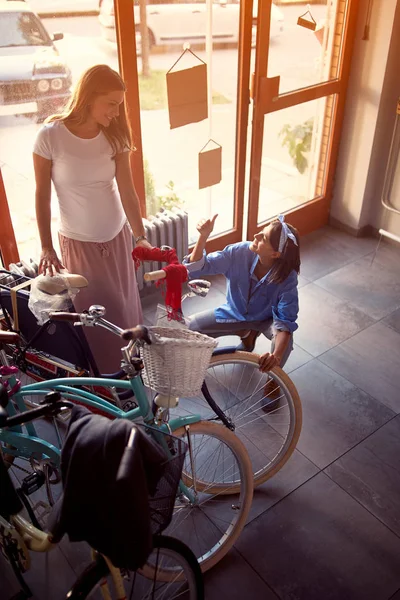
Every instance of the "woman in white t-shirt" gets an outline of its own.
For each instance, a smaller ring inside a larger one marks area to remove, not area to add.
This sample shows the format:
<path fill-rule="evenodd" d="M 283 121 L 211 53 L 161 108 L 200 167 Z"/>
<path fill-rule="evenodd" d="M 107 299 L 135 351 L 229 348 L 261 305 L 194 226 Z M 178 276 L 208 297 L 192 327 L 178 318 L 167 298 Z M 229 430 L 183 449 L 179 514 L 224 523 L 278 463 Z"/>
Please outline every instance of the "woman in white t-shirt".
<path fill-rule="evenodd" d="M 131 137 L 125 110 L 125 85 L 119 74 L 106 65 L 97 65 L 83 73 L 64 112 L 52 116 L 38 133 L 34 146 L 33 155 L 36 183 L 36 213 L 42 249 L 39 272 L 51 274 L 65 266 L 70 272 L 84 275 L 89 283 L 88 288 L 81 290 L 75 300 L 76 311 L 82 311 L 94 303 L 106 306 L 108 319 L 123 328 L 131 327 L 143 320 L 131 251 L 133 246 L 131 228 L 137 245 L 151 247 L 145 238 L 138 197 L 134 187 L 130 165 Z M 86 333 L 100 371 L 107 373 L 119 369 L 121 344 L 118 338 L 100 328 L 86 328 Z M 54 249 L 51 233 L 51 181 L 54 185 L 60 206 L 60 221 L 59 237 L 61 252 L 61 261 Z"/>

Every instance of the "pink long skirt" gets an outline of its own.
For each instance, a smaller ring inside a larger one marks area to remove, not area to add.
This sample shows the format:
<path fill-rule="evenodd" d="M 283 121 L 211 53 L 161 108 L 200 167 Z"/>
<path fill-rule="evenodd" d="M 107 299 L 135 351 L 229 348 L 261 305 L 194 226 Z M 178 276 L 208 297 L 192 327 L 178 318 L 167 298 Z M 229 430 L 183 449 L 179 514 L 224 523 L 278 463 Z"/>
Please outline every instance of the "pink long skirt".
<path fill-rule="evenodd" d="M 106 319 L 122 328 L 128 328 L 143 322 L 142 310 L 136 280 L 134 263 L 131 256 L 133 245 L 131 232 L 126 224 L 119 234 L 113 239 L 107 243 L 84 242 L 71 239 L 59 234 L 62 262 L 70 273 L 83 275 L 89 282 L 88 287 L 80 290 L 74 301 L 76 311 L 81 312 L 94 304 L 103 305 L 106 309 Z M 109 373 L 119 370 L 121 359 L 121 348 L 124 344 L 119 337 L 99 327 L 86 327 L 84 331 L 99 369 L 103 373 Z"/>

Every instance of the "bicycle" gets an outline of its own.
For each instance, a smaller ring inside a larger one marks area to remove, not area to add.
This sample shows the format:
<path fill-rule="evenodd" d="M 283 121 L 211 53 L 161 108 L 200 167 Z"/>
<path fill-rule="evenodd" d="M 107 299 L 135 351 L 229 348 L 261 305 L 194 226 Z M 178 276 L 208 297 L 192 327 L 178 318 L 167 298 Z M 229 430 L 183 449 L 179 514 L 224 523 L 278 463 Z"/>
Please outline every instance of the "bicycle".
<path fill-rule="evenodd" d="M 291 456 L 296 446 L 300 435 L 302 423 L 302 411 L 300 398 L 294 384 L 288 375 L 279 367 L 274 367 L 269 373 L 260 373 L 259 368 L 259 354 L 242 351 L 238 351 L 234 346 L 218 347 L 213 353 L 200 394 L 193 398 L 181 398 L 177 412 L 182 415 L 190 414 L 195 410 L 200 413 L 203 419 L 218 419 L 238 436 L 246 447 L 252 463 L 254 484 L 255 488 L 267 481 L 283 467 Z M 182 301 L 194 294 L 202 296 L 207 295 L 210 284 L 201 280 L 195 280 L 190 283 L 189 293 L 182 296 Z M 272 397 L 279 390 L 279 404 L 269 412 L 264 412 L 262 406 L 268 397 Z M 166 273 L 163 269 L 144 274 L 145 282 L 165 280 Z M 178 327 L 185 326 L 185 319 L 183 315 Z M 266 387 L 271 379 L 274 385 Z M 170 326 L 174 326 L 174 322 L 170 320 Z M 232 491 L 239 489 L 237 484 Z"/>
<path fill-rule="evenodd" d="M 173 599 L 181 597 L 183 593 L 192 600 L 202 600 L 204 596 L 203 582 L 200 567 L 191 550 L 180 541 L 167 536 L 155 535 L 153 539 L 153 549 L 143 567 L 132 574 L 115 567 L 108 558 L 95 551 L 92 552 L 94 560 L 79 577 L 65 597 L 71 600 L 92 598 L 99 586 L 105 599 L 127 599 L 127 591 L 135 598 Z M 48 552 L 62 539 L 63 535 L 40 530 L 22 516 L 23 505 L 5 466 L 0 453 L 0 485 L 2 493 L 0 499 L 0 548 L 11 566 L 23 591 L 18 598 L 32 598 L 32 592 L 22 576 L 30 567 L 30 551 L 39 552 Z M 11 417 L 5 410 L 9 401 L 7 391 L 0 385 L 0 427 L 13 427 L 28 423 L 40 417 L 54 415 L 66 408 L 70 408 L 73 404 L 62 399 L 58 392 L 52 392 L 46 395 L 44 403 L 39 407 Z M 166 510 L 165 499 L 157 499 L 157 491 L 155 495 L 158 510 L 154 511 L 155 525 L 157 532 L 163 528 L 160 519 L 160 502 Z M 168 470 L 168 477 L 172 476 L 173 470 Z"/>
<path fill-rule="evenodd" d="M 0 363 L 7 364 L 5 356 L 19 369 L 18 377 L 24 384 L 33 381 L 42 381 L 60 377 L 87 376 L 91 373 L 95 376 L 116 379 L 124 378 L 125 373 L 120 370 L 114 373 L 104 374 L 100 373 L 89 346 L 83 332 L 67 322 L 55 323 L 49 320 L 42 325 L 38 325 L 36 319 L 28 306 L 30 285 L 32 278 L 20 270 L 13 272 L 0 269 L 0 327 L 7 331 L 19 333 L 23 341 L 18 347 L 6 343 L 0 355 Z M 102 389 L 98 387 L 97 393 L 121 408 L 126 405 L 127 409 L 131 404 L 132 395 L 129 390 L 118 394 L 107 388 Z M 54 287 L 49 287 L 46 291 L 50 296 L 56 293 Z M 57 290 L 61 292 L 66 290 Z"/>
<path fill-rule="evenodd" d="M 127 413 L 83 387 L 97 386 L 99 382 L 98 378 L 75 377 L 43 381 L 16 388 L 14 374 L 7 378 L 8 390 L 15 404 L 9 403 L 9 412 L 14 415 L 17 409 L 22 412 L 26 410 L 24 396 L 44 395 L 50 390 L 60 391 L 64 397 L 99 411 L 112 418 L 125 418 L 131 420 L 142 418 L 145 424 L 154 426 L 165 432 L 187 440 L 189 451 L 186 458 L 172 522 L 167 531 L 187 542 L 193 549 L 203 571 L 208 570 L 222 558 L 234 544 L 244 526 L 252 502 L 253 486 L 251 465 L 246 449 L 236 435 L 221 424 L 204 421 L 196 414 L 170 419 L 169 401 L 164 407 L 160 393 L 155 400 L 161 404 L 154 417 L 141 377 L 144 362 L 136 353 L 137 345 L 150 346 L 149 331 L 144 327 L 139 326 L 124 333 L 132 340 L 122 350 L 122 364 L 127 380 L 102 379 L 101 386 L 132 391 L 138 406 Z M 8 454 L 29 459 L 33 457 L 50 465 L 51 469 L 56 470 L 59 464 L 60 450 L 48 442 L 38 439 L 32 423 L 26 425 L 26 433 L 17 428 L 0 431 L 0 439 Z M 89 313 L 58 313 L 50 315 L 52 319 L 63 320 L 86 326 L 101 326 L 114 333 L 121 335 L 123 331 L 102 317 L 98 306 Z M 232 494 L 233 485 L 240 495 L 234 505 L 226 495 Z M 10 332 L 0 332 L 0 341 L 10 341 Z"/>
<path fill-rule="evenodd" d="M 216 419 L 238 435 L 248 451 L 252 464 L 254 484 L 255 488 L 264 483 L 279 471 L 290 458 L 297 444 L 301 431 L 302 417 L 301 402 L 295 386 L 287 374 L 277 366 L 267 374 L 260 373 L 258 369 L 259 356 L 253 353 L 237 351 L 235 347 L 221 347 L 214 350 L 201 392 L 196 398 L 181 398 L 178 413 L 182 415 L 200 412 L 204 420 L 212 420 Z M 195 280 L 187 283 L 190 292 L 183 295 L 182 300 L 194 295 L 206 296 L 210 285 L 208 281 Z M 274 396 L 279 389 L 279 404 L 267 414 L 261 407 L 269 398 Z M 104 387 L 101 394 L 121 407 L 120 398 L 129 396 L 130 392 L 107 394 Z M 167 276 L 164 270 L 147 273 L 144 276 L 145 281 L 159 281 Z M 110 379 L 118 379 L 123 375 L 123 371 L 109 376 Z M 237 492 L 240 486 L 238 482 L 232 485 L 232 492 Z M 16 361 L 21 367 L 21 353 L 16 352 Z M 172 326 L 174 321 L 167 321 L 167 325 Z M 97 388 L 96 393 L 101 393 Z"/>

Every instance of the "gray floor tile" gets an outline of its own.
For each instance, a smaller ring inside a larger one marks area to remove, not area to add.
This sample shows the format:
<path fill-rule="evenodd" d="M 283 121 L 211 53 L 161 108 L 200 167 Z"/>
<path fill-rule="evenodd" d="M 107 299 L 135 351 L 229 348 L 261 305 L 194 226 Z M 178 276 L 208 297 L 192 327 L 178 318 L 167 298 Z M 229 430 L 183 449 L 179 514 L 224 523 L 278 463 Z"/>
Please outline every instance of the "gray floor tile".
<path fill-rule="evenodd" d="M 208 276 L 203 278 L 211 282 L 212 286 L 211 287 L 211 291 L 215 289 L 219 291 L 224 294 L 226 293 L 226 279 L 224 275 L 211 275 L 213 276 Z"/>
<path fill-rule="evenodd" d="M 242 600 L 245 598 L 251 598 L 251 600 L 275 600 L 278 598 L 261 578 L 246 562 L 235 550 L 231 550 L 221 563 L 217 565 L 205 575 L 205 598 L 208 600 Z"/>
<path fill-rule="evenodd" d="M 254 492 L 253 501 L 248 518 L 248 522 L 250 522 L 281 500 L 316 474 L 320 470 L 316 466 L 298 451 L 295 450 L 289 460 L 280 471 L 269 480 L 257 488 Z"/>
<path fill-rule="evenodd" d="M 238 550 L 282 600 L 386 600 L 400 588 L 400 540 L 345 492 L 324 474 L 320 473 L 246 527 L 237 544 Z"/>
<path fill-rule="evenodd" d="M 32 564 L 30 569 L 24 576 L 27 583 L 32 589 L 34 600 L 64 600 L 68 591 L 76 579 L 76 575 L 61 552 L 59 548 L 55 548 L 51 552 L 45 553 L 31 553 Z"/>
<path fill-rule="evenodd" d="M 4 557 L 0 551 L 0 580 L 1 598 L 7 600 L 20 591 L 20 587 L 16 578 L 14 575 L 11 567 Z"/>
<path fill-rule="evenodd" d="M 372 324 L 373 320 L 354 306 L 338 298 L 332 294 L 314 284 L 310 283 L 299 290 L 299 300 L 300 308 L 298 322 L 299 327 L 295 334 L 297 344 L 314 356 L 318 356 L 356 333 Z"/>
<path fill-rule="evenodd" d="M 206 297 L 204 298 L 197 296 L 191 297 L 184 301 L 183 306 L 183 311 L 185 315 L 192 315 L 198 312 L 202 312 L 210 309 L 214 309 L 221 305 L 225 303 L 225 294 L 220 291 L 217 287 L 213 287 L 210 291 Z"/>
<path fill-rule="evenodd" d="M 64 536 L 59 545 L 60 550 L 66 559 L 70 566 L 78 576 L 84 571 L 85 567 L 93 561 L 91 549 L 87 543 L 83 542 L 69 542 L 68 536 Z"/>
<path fill-rule="evenodd" d="M 399 368 L 400 362 L 400 334 L 380 322 L 359 333 L 320 357 L 321 361 L 366 392 L 386 405 L 396 412 L 400 412 L 400 372 Z"/>
<path fill-rule="evenodd" d="M 298 276 L 298 287 L 299 289 L 304 286 L 311 282 L 300 274 Z"/>
<path fill-rule="evenodd" d="M 308 362 L 313 359 L 312 355 L 311 355 L 295 343 L 292 351 L 287 362 L 283 368 L 286 373 L 290 373 Z"/>
<path fill-rule="evenodd" d="M 341 252 L 351 255 L 353 260 L 372 252 L 375 251 L 378 245 L 378 238 L 370 236 L 368 237 L 356 237 L 334 227 L 328 225 L 320 229 L 319 231 L 335 241 L 336 246 Z"/>
<path fill-rule="evenodd" d="M 383 241 L 377 249 L 377 251 L 371 254 L 371 260 L 373 256 L 373 263 L 385 269 L 388 269 L 399 275 L 400 273 L 400 250 L 398 244 L 394 243 L 390 243 Z"/>
<path fill-rule="evenodd" d="M 291 378 L 295 384 L 301 398 L 303 410 L 303 426 L 297 448 L 320 468 L 324 468 L 393 417 L 393 412 L 385 406 L 315 359 L 291 373 Z"/>
<path fill-rule="evenodd" d="M 376 259 L 371 266 L 371 258 L 367 256 L 341 268 L 330 274 L 319 279 L 316 284 L 336 296 L 351 303 L 360 310 L 377 320 L 388 315 L 400 306 L 400 274 L 390 269 L 390 265 L 380 264 Z"/>
<path fill-rule="evenodd" d="M 400 333 L 400 308 L 399 308 L 389 315 L 384 319 L 383 318 L 383 322 Z"/>
<path fill-rule="evenodd" d="M 341 267 L 354 259 L 353 255 L 348 249 L 338 246 L 336 240 L 331 237 L 323 230 L 318 230 L 302 238 L 300 247 L 301 261 L 301 275 L 310 281 L 313 281 Z"/>
<path fill-rule="evenodd" d="M 166 304 L 160 292 L 157 294 L 150 297 L 141 298 L 143 314 L 145 320 L 150 324 L 154 324 L 157 307 L 158 303 Z"/>
<path fill-rule="evenodd" d="M 332 479 L 385 524 L 400 537 L 400 465 L 399 461 L 400 451 L 400 417 L 396 417 L 327 468 L 326 472 Z"/>

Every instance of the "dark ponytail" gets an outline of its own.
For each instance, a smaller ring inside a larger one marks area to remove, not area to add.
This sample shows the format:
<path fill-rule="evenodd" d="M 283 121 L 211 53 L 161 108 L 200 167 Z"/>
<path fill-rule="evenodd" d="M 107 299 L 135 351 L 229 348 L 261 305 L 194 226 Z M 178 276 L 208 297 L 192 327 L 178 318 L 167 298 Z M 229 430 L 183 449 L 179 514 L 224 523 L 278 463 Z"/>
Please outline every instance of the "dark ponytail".
<path fill-rule="evenodd" d="M 283 283 L 294 269 L 298 274 L 300 271 L 300 248 L 299 235 L 297 229 L 290 224 L 286 223 L 290 230 L 295 236 L 298 246 L 288 237 L 279 258 L 276 259 L 269 276 L 267 280 L 271 283 Z M 269 240 L 271 245 L 275 251 L 278 251 L 282 225 L 280 221 L 277 219 L 271 222 L 270 238 Z"/>

